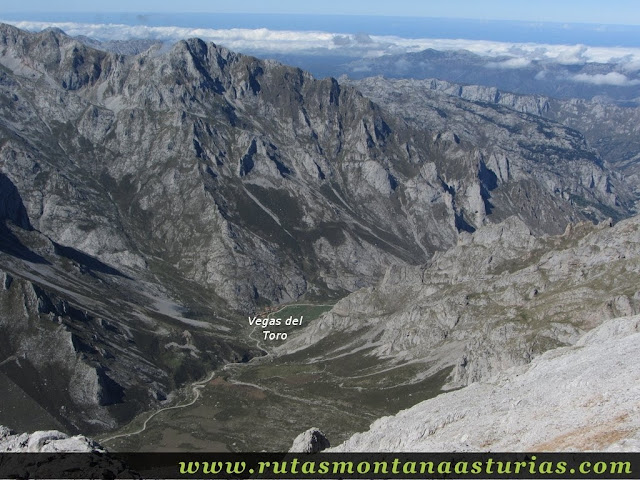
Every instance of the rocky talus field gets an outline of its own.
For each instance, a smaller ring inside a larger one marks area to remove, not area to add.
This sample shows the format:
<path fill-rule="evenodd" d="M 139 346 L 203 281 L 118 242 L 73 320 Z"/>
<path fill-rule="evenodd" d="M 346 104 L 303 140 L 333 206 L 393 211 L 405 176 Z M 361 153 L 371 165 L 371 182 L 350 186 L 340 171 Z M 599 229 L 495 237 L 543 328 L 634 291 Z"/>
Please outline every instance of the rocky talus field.
<path fill-rule="evenodd" d="M 612 319 L 583 336 L 574 346 L 554 349 L 538 357 L 526 366 L 508 369 L 492 378 L 421 403 L 394 416 L 380 419 L 373 423 L 369 431 L 355 435 L 332 451 L 541 451 L 638 451 L 640 447 L 640 403 L 640 368 L 634 360 L 640 352 L 640 316 Z"/>

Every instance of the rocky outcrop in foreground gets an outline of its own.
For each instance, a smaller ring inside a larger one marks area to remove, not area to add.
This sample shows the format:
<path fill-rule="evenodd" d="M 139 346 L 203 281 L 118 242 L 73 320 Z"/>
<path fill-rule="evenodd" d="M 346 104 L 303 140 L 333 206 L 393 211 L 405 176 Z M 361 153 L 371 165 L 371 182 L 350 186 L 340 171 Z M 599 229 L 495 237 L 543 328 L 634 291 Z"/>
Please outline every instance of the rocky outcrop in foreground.
<path fill-rule="evenodd" d="M 120 459 L 112 457 L 101 445 L 86 437 L 81 435 L 71 437 L 66 434 L 56 430 L 38 431 L 31 433 L 16 433 L 6 427 L 0 425 L 0 453 L 26 453 L 39 455 L 11 455 L 4 457 L 0 465 L 0 474 L 5 478 L 76 478 L 80 472 L 84 478 L 139 478 L 138 474 L 133 471 Z M 84 455 L 74 455 L 79 453 Z"/>
<path fill-rule="evenodd" d="M 294 439 L 290 452 L 317 453 L 330 447 L 330 442 L 322 431 L 317 428 L 310 428 Z"/>
<path fill-rule="evenodd" d="M 575 346 L 552 350 L 537 358 L 529 365 L 510 369 L 488 381 L 474 384 L 421 403 L 394 416 L 380 419 L 373 423 L 369 431 L 357 434 L 332 450 L 342 451 L 638 451 L 640 447 L 640 366 L 636 360 L 640 354 L 640 316 L 612 319 L 582 337 Z"/>
<path fill-rule="evenodd" d="M 0 425 L 0 452 L 79 452 L 104 452 L 104 449 L 98 444 L 89 438 L 79 435 L 71 437 L 61 432 L 55 430 L 45 431 L 37 431 L 30 434 L 26 433 L 18 434 L 6 427 Z"/>

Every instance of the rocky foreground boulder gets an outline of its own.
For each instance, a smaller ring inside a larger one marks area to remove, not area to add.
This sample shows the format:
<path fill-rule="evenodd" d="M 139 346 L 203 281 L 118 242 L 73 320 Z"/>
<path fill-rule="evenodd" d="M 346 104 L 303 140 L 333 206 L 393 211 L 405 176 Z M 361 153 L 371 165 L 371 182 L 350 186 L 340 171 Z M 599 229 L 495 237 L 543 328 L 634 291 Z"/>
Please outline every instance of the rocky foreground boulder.
<path fill-rule="evenodd" d="M 0 452 L 28 452 L 32 453 L 41 452 L 104 452 L 105 450 L 93 440 L 81 435 L 71 437 L 66 434 L 56 430 L 42 431 L 38 431 L 31 433 L 16 433 L 4 426 L 0 426 Z"/>
<path fill-rule="evenodd" d="M 313 453 L 317 453 L 330 447 L 330 442 L 323 432 L 317 428 L 310 428 L 294 439 L 290 452 Z"/>

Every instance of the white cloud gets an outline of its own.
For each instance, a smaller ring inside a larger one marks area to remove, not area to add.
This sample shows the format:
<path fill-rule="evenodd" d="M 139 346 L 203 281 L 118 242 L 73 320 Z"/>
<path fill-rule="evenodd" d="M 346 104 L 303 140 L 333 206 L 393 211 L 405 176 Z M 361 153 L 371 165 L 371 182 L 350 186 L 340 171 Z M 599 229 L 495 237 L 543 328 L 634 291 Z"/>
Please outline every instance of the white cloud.
<path fill-rule="evenodd" d="M 94 24 L 63 22 L 41 22 L 22 21 L 18 22 L 8 22 L 19 28 L 31 31 L 39 31 L 48 27 L 56 27 L 61 29 L 71 36 L 83 35 L 100 40 L 126 40 L 139 38 L 156 40 L 166 42 L 174 42 L 184 39 L 196 37 L 212 42 L 221 44 L 235 50 L 245 50 L 283 52 L 292 52 L 314 50 L 319 48 L 332 49 L 339 48 L 334 43 L 335 35 L 331 33 L 307 31 L 303 32 L 271 30 L 265 28 L 255 29 L 219 29 L 193 28 L 169 26 L 159 26 L 111 24 Z"/>
<path fill-rule="evenodd" d="M 584 73 L 573 75 L 570 79 L 577 82 L 587 83 L 597 85 L 620 86 L 631 86 L 640 84 L 640 80 L 634 79 L 633 81 L 623 74 L 616 72 L 612 72 L 605 74 L 584 74 Z"/>
<path fill-rule="evenodd" d="M 550 58 L 553 54 L 553 60 L 557 63 L 565 65 L 581 65 L 589 62 L 589 56 L 588 47 L 581 45 L 556 45 L 551 56 L 548 48 L 544 55 Z"/>
<path fill-rule="evenodd" d="M 523 57 L 515 57 L 499 62 L 490 62 L 485 65 L 489 68 L 506 69 L 514 69 L 527 67 L 531 64 L 531 60 Z"/>
<path fill-rule="evenodd" d="M 622 66 L 622 69 L 628 73 L 639 72 L 640 70 L 640 59 L 635 59 L 630 56 L 619 58 L 619 62 Z"/>
<path fill-rule="evenodd" d="M 631 73 L 639 69 L 640 61 L 640 48 L 614 47 L 595 47 L 583 45 L 566 45 L 504 42 L 458 39 L 406 38 L 401 37 L 358 34 L 339 34 L 331 32 L 258 29 L 218 29 L 139 25 L 74 23 L 68 22 L 44 22 L 16 21 L 10 23 L 25 30 L 38 31 L 48 27 L 58 27 L 73 36 L 83 35 L 102 40 L 117 40 L 139 38 L 152 39 L 165 42 L 174 42 L 184 38 L 198 37 L 241 52 L 260 53 L 338 53 L 359 58 L 370 58 L 387 54 L 398 54 L 416 52 L 430 48 L 442 51 L 453 50 L 466 50 L 479 55 L 496 58 L 490 65 L 495 68 L 519 68 L 529 66 L 532 62 L 557 63 L 565 65 L 580 65 L 591 62 L 619 64 L 623 71 Z M 596 82 L 611 85 L 634 82 L 620 73 L 604 78 L 580 78 L 575 81 Z"/>

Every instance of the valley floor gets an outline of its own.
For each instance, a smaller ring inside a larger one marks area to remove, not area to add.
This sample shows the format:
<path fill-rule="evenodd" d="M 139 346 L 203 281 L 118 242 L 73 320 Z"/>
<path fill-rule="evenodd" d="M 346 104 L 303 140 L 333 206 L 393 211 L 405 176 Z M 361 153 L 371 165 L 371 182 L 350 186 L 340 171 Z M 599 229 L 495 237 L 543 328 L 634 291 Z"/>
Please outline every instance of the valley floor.
<path fill-rule="evenodd" d="M 319 424 L 332 441 L 337 442 L 345 440 L 355 432 L 365 430 L 372 421 L 382 416 L 393 414 L 420 401 L 438 395 L 449 370 L 420 382 L 394 383 L 393 379 L 412 378 L 422 366 L 414 364 L 406 365 L 386 372 L 375 365 L 375 359 L 370 359 L 370 375 L 354 375 L 353 371 L 361 372 L 364 366 L 358 353 L 338 358 L 315 361 L 316 355 L 323 349 L 319 347 L 288 355 L 256 357 L 247 363 L 229 364 L 214 373 L 205 382 L 197 382 L 186 389 L 173 406 L 142 415 L 118 432 L 98 439 L 109 450 L 126 451 L 282 451 L 289 448 L 293 439 L 301 432 Z M 303 305 L 289 305 L 276 316 L 301 315 L 310 320 L 331 306 Z M 358 369 L 352 369 L 349 362 L 358 362 Z"/>

